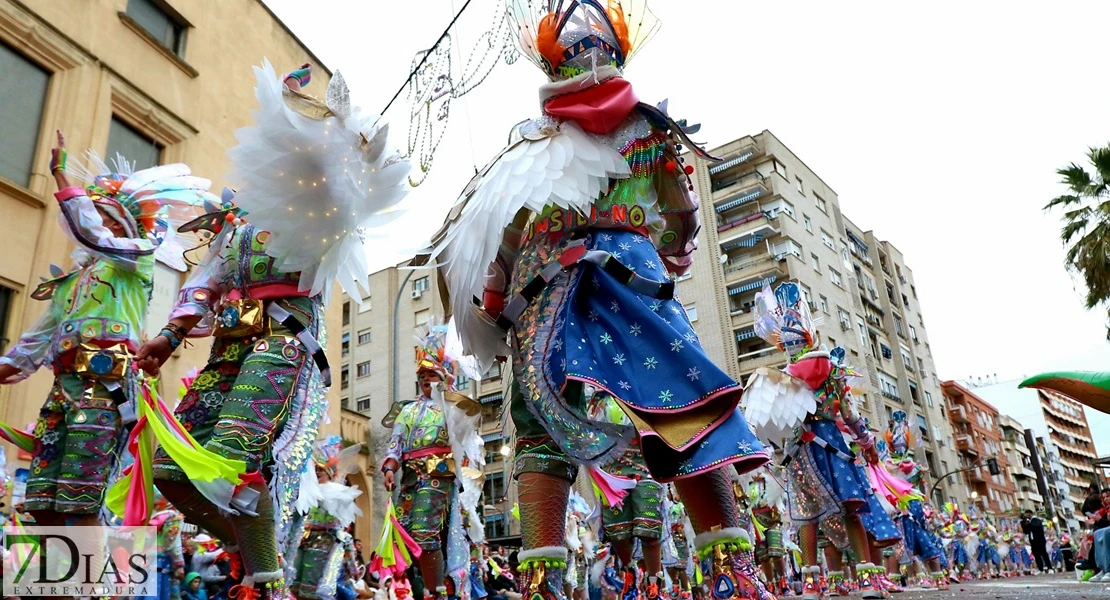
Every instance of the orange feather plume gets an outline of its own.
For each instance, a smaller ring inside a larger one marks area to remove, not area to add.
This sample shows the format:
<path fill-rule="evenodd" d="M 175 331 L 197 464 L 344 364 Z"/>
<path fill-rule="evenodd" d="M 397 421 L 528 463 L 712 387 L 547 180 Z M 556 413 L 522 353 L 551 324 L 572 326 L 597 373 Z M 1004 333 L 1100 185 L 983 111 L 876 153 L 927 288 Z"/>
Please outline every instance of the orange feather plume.
<path fill-rule="evenodd" d="M 620 44 L 623 56 L 626 60 L 632 49 L 632 45 L 629 36 L 628 26 L 626 22 L 621 4 L 619 0 L 609 0 L 607 13 L 617 39 Z"/>
<path fill-rule="evenodd" d="M 558 28 L 559 16 L 554 13 L 549 13 L 539 23 L 535 44 L 537 50 L 548 62 L 553 68 L 562 62 L 562 58 L 565 48 L 558 42 Z"/>

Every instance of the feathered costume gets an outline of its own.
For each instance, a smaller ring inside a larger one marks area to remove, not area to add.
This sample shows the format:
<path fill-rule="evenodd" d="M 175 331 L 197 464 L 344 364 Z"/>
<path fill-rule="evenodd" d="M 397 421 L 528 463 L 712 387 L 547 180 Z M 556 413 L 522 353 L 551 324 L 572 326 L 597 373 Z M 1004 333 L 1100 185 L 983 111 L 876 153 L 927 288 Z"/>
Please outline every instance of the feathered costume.
<path fill-rule="evenodd" d="M 800 287 L 795 282 L 780 284 L 773 293 L 767 286 L 756 295 L 754 328 L 757 334 L 786 353 L 790 363 L 781 372 L 762 367 L 750 378 L 745 396 L 745 412 L 749 421 L 766 440 L 777 443 L 788 440 L 786 478 L 790 491 L 789 515 L 800 528 L 801 545 L 807 565 L 804 570 L 806 596 L 817 594 L 816 530 L 819 524 L 833 542 L 851 544 L 854 555 L 863 558 L 870 556 L 869 545 L 865 531 L 895 531 L 895 527 L 875 496 L 868 472 L 856 463 L 856 456 L 845 439 L 847 434 L 863 451 L 874 447 L 874 437 L 852 403 L 849 381 L 858 375 L 844 363 L 844 349 L 823 350 Z M 859 566 L 861 585 L 869 594 L 874 593 L 872 577 L 882 570 L 878 565 L 864 563 Z M 835 531 L 846 532 L 842 542 L 830 534 Z"/>
<path fill-rule="evenodd" d="M 392 431 L 382 469 L 400 470 L 398 483 L 400 503 L 397 507 L 398 523 L 420 546 L 424 558 L 420 565 L 429 565 L 426 553 L 443 553 L 446 564 L 445 574 L 450 580 L 444 591 L 452 596 L 469 597 L 470 546 L 484 541 L 484 525 L 479 517 L 481 493 L 484 482 L 484 444 L 478 434 L 481 413 L 479 404 L 454 389 L 460 366 L 447 342 L 455 337 L 451 327 L 433 323 L 416 330 L 416 339 L 419 344 L 418 373 L 431 372 L 441 377 L 443 389 L 434 385 L 430 393 L 402 406 L 393 421 Z M 441 574 L 423 573 L 430 590 L 439 586 Z M 441 547 L 446 532 L 447 548 Z"/>
<path fill-rule="evenodd" d="M 324 303 L 334 281 L 358 301 L 363 297 L 355 283 L 365 283 L 371 268 L 365 242 L 401 242 L 403 232 L 388 231 L 382 226 L 403 213 L 396 206 L 405 194 L 404 180 L 409 167 L 386 150 L 386 128 L 352 110 L 346 85 L 338 73 L 330 80 L 325 103 L 287 88 L 267 62 L 255 68 L 258 109 L 253 114 L 254 124 L 235 133 L 239 144 L 229 152 L 238 193 L 188 227 L 213 232 L 210 250 L 186 283 L 171 314 L 171 322 L 197 323 L 183 334 L 215 337 L 209 361 L 174 412 L 181 426 L 166 423 L 171 440 L 159 435 L 160 446 L 154 458 L 153 477 L 167 481 L 167 497 L 192 519 L 220 528 L 219 522 L 230 518 L 245 573 L 242 584 L 267 598 L 284 595 L 283 573 L 277 564 L 278 548 L 286 548 L 296 534 L 298 493 L 326 407 L 325 389 L 331 382 L 325 351 Z M 301 73 L 301 85 L 307 84 L 307 73 Z M 165 422 L 162 414 L 150 422 Z"/>
<path fill-rule="evenodd" d="M 90 151 L 86 167 L 71 159 L 56 167 L 82 182 L 84 187 L 67 187 L 56 193 L 62 228 L 76 245 L 74 269 L 67 273 L 52 266 L 52 278 L 41 283 L 30 297 L 50 303 L 39 320 L 0 360 L 19 371 L 8 383 L 24 380 L 43 366 L 51 365 L 56 377 L 32 435 L 0 423 L 0 435 L 32 453 L 25 506 L 29 510 L 49 510 L 63 513 L 88 514 L 100 512 L 107 484 L 116 473 L 125 430 L 135 418 L 139 380 L 129 361 L 141 344 L 149 299 L 152 291 L 155 259 L 176 268 L 184 265 L 176 225 L 198 214 L 200 207 L 210 196 L 208 180 L 192 176 L 186 164 L 173 164 L 135 171 L 124 157 L 117 157 L 112 170 Z M 117 237 L 106 227 L 97 208 L 122 225 L 127 237 Z"/>
<path fill-rule="evenodd" d="M 299 600 L 312 599 L 334 600 L 340 579 L 358 579 L 359 569 L 354 560 L 353 537 L 345 530 L 362 512 L 354 502 L 362 491 L 345 483 L 345 476 L 357 470 L 357 457 L 363 445 L 358 444 L 342 449 L 342 441 L 337 435 L 316 443 L 313 454 L 314 469 L 306 469 L 303 474 L 296 506 L 299 513 L 306 516 L 305 532 L 294 552 L 286 554 L 286 573 L 291 582 L 290 593 Z M 327 480 L 319 482 L 325 475 Z"/>

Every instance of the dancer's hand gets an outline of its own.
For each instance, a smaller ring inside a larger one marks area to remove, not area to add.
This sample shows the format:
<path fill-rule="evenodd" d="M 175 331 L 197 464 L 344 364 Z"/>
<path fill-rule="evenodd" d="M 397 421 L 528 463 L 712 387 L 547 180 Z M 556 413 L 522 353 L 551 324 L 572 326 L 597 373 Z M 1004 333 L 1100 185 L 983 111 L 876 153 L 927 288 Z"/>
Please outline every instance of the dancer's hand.
<path fill-rule="evenodd" d="M 383 476 L 383 480 L 384 486 L 387 491 L 392 492 L 394 488 L 395 484 L 395 472 L 391 470 L 386 470 Z"/>
<path fill-rule="evenodd" d="M 167 338 L 162 335 L 157 335 L 142 345 L 138 352 L 136 359 L 136 366 L 152 376 L 157 376 L 161 367 L 172 354 L 174 349 Z"/>
<path fill-rule="evenodd" d="M 64 136 L 60 130 L 56 130 L 56 145 L 51 151 L 51 156 L 50 167 L 52 176 L 54 177 L 59 191 L 69 186 L 69 181 L 65 172 L 66 168 L 66 160 L 67 154 L 65 146 Z"/>
<path fill-rule="evenodd" d="M 16 376 L 20 373 L 20 370 L 9 364 L 5 363 L 0 365 L 0 384 L 9 384 L 14 382 L 8 381 L 12 378 Z"/>
<path fill-rule="evenodd" d="M 877 464 L 879 461 L 878 453 L 874 445 L 871 445 L 863 450 L 864 457 L 866 461 L 870 464 Z"/>
<path fill-rule="evenodd" d="M 288 88 L 293 91 L 298 91 L 309 84 L 311 80 L 311 75 L 312 67 L 310 63 L 305 63 L 299 68 L 286 75 L 283 81 Z"/>

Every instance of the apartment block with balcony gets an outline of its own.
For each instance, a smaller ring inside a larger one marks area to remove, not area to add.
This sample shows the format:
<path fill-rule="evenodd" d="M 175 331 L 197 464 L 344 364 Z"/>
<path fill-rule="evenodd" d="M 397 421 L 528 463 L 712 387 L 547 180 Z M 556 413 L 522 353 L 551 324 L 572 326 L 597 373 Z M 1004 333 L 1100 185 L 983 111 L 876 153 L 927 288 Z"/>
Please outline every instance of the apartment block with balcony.
<path fill-rule="evenodd" d="M 783 354 L 757 336 L 753 328 L 754 295 L 764 286 L 786 281 L 798 281 L 810 304 L 812 314 L 823 322 L 819 328 L 826 346 L 844 346 L 850 363 L 867 373 L 867 384 L 854 389 L 863 411 L 879 429 L 886 425 L 894 409 L 906 410 L 924 445 L 922 461 L 934 475 L 953 469 L 958 457 L 950 446 L 949 425 L 939 401 L 940 394 L 911 272 L 895 247 L 852 224 L 842 213 L 836 192 L 768 130 L 733 141 L 710 151 L 723 160 L 713 163 L 697 161 L 692 179 L 702 200 L 702 229 L 698 255 L 690 272 L 678 281 L 677 290 L 710 357 L 741 382 L 759 367 L 780 367 L 786 364 Z M 942 498 L 964 501 L 966 490 L 941 485 Z"/>
<path fill-rule="evenodd" d="M 1025 437 L 1025 427 L 1019 422 L 1006 414 L 999 414 L 998 424 L 1002 434 L 1002 445 L 1016 489 L 1017 508 L 1022 511 L 1031 510 L 1041 515 L 1045 511 L 1046 503 L 1034 465 L 1033 452 L 1036 448 L 1030 449 Z M 958 409 L 963 410 L 962 404 Z"/>
<path fill-rule="evenodd" d="M 1082 504 L 1087 490 L 1091 483 L 1097 481 L 1097 467 L 1093 464 L 1098 456 L 1082 405 L 1050 391 L 1017 388 L 1018 381 L 1009 381 L 976 387 L 975 392 L 1029 428 L 1036 443 L 1044 446 L 1045 474 L 1055 479 L 1054 484 L 1060 493 L 1059 506 L 1071 529 L 1077 529 L 1084 518 L 1074 512 Z"/>
<path fill-rule="evenodd" d="M 1015 516 L 1019 505 L 1011 463 L 1003 448 L 1004 435 L 1000 425 L 1000 415 L 997 409 L 960 383 L 953 381 L 944 381 L 941 387 L 954 433 L 954 443 L 959 456 L 959 467 L 967 469 L 962 475 L 973 493 L 971 503 L 992 514 Z M 986 462 L 992 458 L 997 461 L 1000 474 L 992 474 Z"/>

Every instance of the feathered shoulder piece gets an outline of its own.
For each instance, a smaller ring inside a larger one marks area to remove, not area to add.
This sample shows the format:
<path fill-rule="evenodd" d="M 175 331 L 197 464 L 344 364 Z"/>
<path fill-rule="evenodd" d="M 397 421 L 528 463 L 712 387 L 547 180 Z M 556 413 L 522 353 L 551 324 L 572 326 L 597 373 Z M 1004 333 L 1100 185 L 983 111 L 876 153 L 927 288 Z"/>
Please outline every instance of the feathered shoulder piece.
<path fill-rule="evenodd" d="M 331 436 L 323 440 L 318 441 L 314 446 L 313 453 L 314 462 L 327 470 L 332 479 L 341 478 L 358 470 L 357 459 L 363 444 L 357 444 L 344 448 L 340 436 Z"/>
<path fill-rule="evenodd" d="M 301 272 L 300 289 L 316 294 L 326 290 L 334 280 L 358 303 L 362 297 L 357 285 L 367 288 L 370 272 L 389 265 L 371 265 L 366 242 L 404 247 L 406 232 L 384 228 L 404 212 L 397 206 L 409 191 L 404 182 L 411 166 L 387 150 L 387 128 L 351 105 L 348 88 L 338 71 L 332 78 L 324 102 L 287 89 L 268 61 L 254 69 L 259 107 L 253 114 L 253 124 L 236 132 L 238 145 L 229 152 L 237 191 L 236 203 L 250 214 L 250 223 L 270 234 L 266 250 L 282 272 Z"/>
<path fill-rule="evenodd" d="M 778 285 L 773 293 L 767 285 L 756 295 L 754 311 L 755 315 L 754 330 L 761 338 L 774 345 L 787 354 L 793 362 L 819 347 L 820 340 L 809 311 L 809 305 L 797 283 L 788 282 Z"/>

